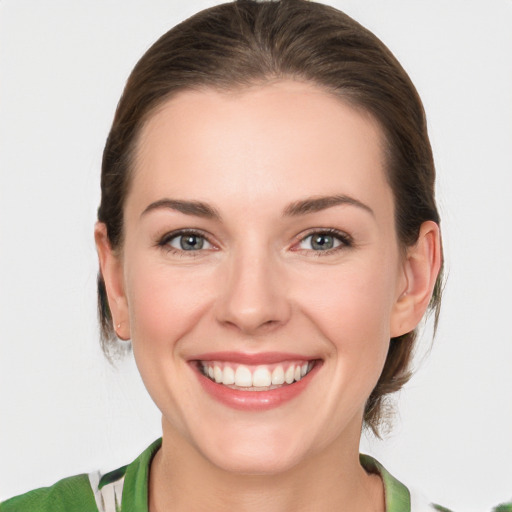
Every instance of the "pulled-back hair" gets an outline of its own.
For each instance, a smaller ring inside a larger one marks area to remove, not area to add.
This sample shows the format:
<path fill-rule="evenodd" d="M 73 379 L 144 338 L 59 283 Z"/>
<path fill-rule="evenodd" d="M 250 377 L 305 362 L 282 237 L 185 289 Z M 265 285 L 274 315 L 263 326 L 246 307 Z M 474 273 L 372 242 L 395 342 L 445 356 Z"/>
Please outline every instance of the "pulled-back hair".
<path fill-rule="evenodd" d="M 385 171 L 394 196 L 396 230 L 401 248 L 409 247 L 417 241 L 421 224 L 429 219 L 439 224 L 434 192 L 435 171 L 422 103 L 413 84 L 395 57 L 378 38 L 347 15 L 329 6 L 304 0 L 258 1 L 238 0 L 201 11 L 164 34 L 141 58 L 130 75 L 119 103 L 103 155 L 101 182 L 101 199 L 97 219 L 105 224 L 109 241 L 113 250 L 121 250 L 123 242 L 123 208 L 130 185 L 136 142 L 142 126 L 156 108 L 180 91 L 203 88 L 231 90 L 282 79 L 294 79 L 314 84 L 353 106 L 369 113 L 378 121 L 385 139 Z M 376 433 L 383 413 L 383 397 L 398 390 L 408 381 L 416 330 L 392 339 L 383 371 L 367 402 L 364 417 L 365 424 Z M 101 273 L 98 277 L 98 302 L 102 347 L 107 355 L 113 355 L 117 343 L 104 283 Z M 430 305 L 437 323 L 441 294 L 441 272 L 436 283 Z"/>

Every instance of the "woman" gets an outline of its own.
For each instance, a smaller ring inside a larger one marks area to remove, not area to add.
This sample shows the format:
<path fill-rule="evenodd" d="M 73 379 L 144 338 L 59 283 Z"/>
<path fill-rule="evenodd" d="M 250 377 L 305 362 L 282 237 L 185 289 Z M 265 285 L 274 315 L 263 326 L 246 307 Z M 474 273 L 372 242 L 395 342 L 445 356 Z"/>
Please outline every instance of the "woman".
<path fill-rule="evenodd" d="M 442 261 L 439 220 L 434 197 L 434 166 L 421 102 L 405 71 L 377 38 L 339 11 L 319 4 L 293 0 L 280 2 L 242 1 L 205 10 L 164 35 L 141 59 L 127 82 L 104 152 L 101 201 L 95 233 L 100 263 L 99 304 L 104 346 L 108 354 L 120 340 L 131 340 L 137 365 L 148 391 L 162 413 L 163 436 L 129 466 L 105 475 L 81 475 L 3 503 L 1 510 L 103 510 L 143 511 L 223 509 L 419 511 L 407 488 L 391 476 L 377 461 L 357 454 L 362 425 L 378 432 L 385 396 L 401 388 L 410 376 L 409 367 L 416 327 L 429 307 L 438 312 Z"/>

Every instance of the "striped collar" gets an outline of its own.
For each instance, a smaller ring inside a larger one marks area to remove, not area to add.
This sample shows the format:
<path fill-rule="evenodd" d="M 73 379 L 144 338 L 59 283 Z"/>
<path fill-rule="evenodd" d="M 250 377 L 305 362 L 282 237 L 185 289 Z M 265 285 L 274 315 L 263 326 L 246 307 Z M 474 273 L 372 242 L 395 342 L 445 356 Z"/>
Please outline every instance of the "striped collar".
<path fill-rule="evenodd" d="M 161 438 L 154 442 L 136 459 L 130 464 L 100 477 L 97 473 L 89 475 L 89 478 L 99 512 L 120 512 L 122 506 L 122 512 L 148 512 L 148 493 L 149 471 L 152 458 L 161 446 L 162 442 Z M 383 481 L 385 496 L 386 512 L 417 512 L 443 510 L 426 504 L 415 503 L 411 507 L 411 495 L 408 489 L 394 477 L 377 461 L 369 455 L 360 455 L 361 464 L 367 472 L 378 474 Z"/>

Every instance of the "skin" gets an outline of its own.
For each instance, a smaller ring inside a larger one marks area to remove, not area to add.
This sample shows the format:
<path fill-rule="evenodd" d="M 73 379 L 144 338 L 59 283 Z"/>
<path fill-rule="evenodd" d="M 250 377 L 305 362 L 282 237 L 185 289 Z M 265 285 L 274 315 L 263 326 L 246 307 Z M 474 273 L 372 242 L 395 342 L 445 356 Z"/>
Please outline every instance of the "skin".
<path fill-rule="evenodd" d="M 146 387 L 163 415 L 163 444 L 151 466 L 149 510 L 234 510 L 332 510 L 342 502 L 344 510 L 385 510 L 381 478 L 366 473 L 359 464 L 358 451 L 364 406 L 381 373 L 391 338 L 415 329 L 427 307 L 440 263 L 439 230 L 434 222 L 423 223 L 417 245 L 402 252 L 395 233 L 393 195 L 385 177 L 381 129 L 371 117 L 312 85 L 288 80 L 229 92 L 209 90 L 182 92 L 159 108 L 142 129 L 132 182 L 125 206 L 125 239 L 122 251 L 111 251 L 103 224 L 96 225 L 97 248 L 118 335 L 132 340 L 135 359 Z M 227 350 L 246 353 L 287 352 L 321 360 L 321 366 L 300 396 L 276 408 L 259 412 L 233 410 L 205 393 L 188 361 L 199 353 Z M 306 199 L 333 195 L 349 197 L 361 204 L 344 203 L 303 214 L 287 215 L 291 205 Z M 200 201 L 212 206 L 219 218 L 208 218 L 163 207 L 147 207 L 163 199 Z M 179 240 L 167 234 L 190 228 L 205 234 L 205 245 L 198 251 L 181 251 Z M 335 249 L 323 252 L 312 247 L 309 234 L 335 229 L 342 234 Z"/>

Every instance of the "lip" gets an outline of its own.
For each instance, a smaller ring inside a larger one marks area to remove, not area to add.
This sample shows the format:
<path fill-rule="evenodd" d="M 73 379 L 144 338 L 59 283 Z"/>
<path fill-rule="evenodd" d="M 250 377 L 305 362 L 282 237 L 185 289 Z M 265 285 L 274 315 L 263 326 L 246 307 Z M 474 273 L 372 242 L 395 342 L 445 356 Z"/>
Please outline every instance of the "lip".
<path fill-rule="evenodd" d="M 275 364 L 284 362 L 301 360 L 308 361 L 319 360 L 319 357 L 304 356 L 303 354 L 299 354 L 279 352 L 252 353 L 246 353 L 227 351 L 215 352 L 200 354 L 194 357 L 190 360 L 201 361 L 221 361 L 249 365 L 254 365 Z"/>
<path fill-rule="evenodd" d="M 203 389 L 215 400 L 233 409 L 247 411 L 262 411 L 276 408 L 297 397 L 306 389 L 322 365 L 321 359 L 298 354 L 271 352 L 273 353 L 252 354 L 229 352 L 218 352 L 199 355 L 190 361 L 192 367 Z M 308 374 L 299 381 L 274 389 L 266 391 L 243 391 L 219 384 L 206 377 L 199 369 L 198 361 L 220 361 L 250 365 L 258 365 L 279 363 L 296 360 L 313 361 L 315 364 Z"/>

